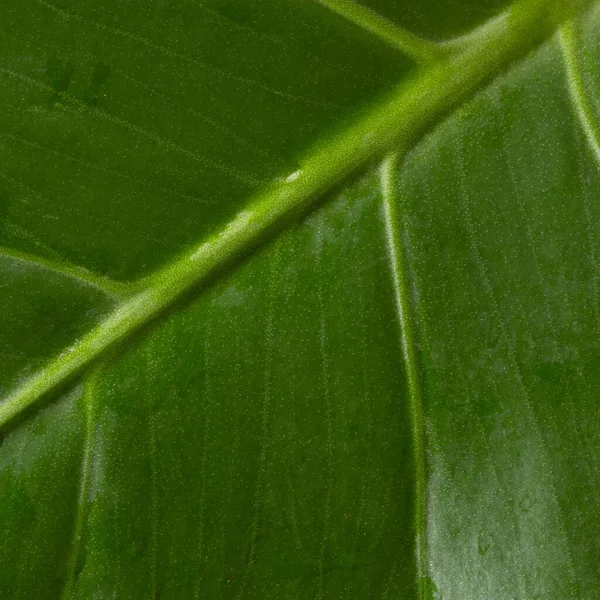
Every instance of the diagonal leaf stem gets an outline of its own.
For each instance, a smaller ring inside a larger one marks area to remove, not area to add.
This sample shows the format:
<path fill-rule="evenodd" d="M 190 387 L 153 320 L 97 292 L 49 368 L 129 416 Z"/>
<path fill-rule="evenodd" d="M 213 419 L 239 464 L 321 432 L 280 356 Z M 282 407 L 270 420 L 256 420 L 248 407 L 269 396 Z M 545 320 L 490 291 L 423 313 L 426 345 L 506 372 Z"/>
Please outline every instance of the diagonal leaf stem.
<path fill-rule="evenodd" d="M 327 192 L 359 169 L 380 160 L 396 148 L 406 151 L 415 145 L 423 134 L 493 78 L 499 71 L 537 45 L 554 32 L 557 26 L 554 0 L 523 0 L 504 18 L 497 21 L 488 35 L 463 52 L 416 74 L 411 81 L 401 83 L 367 113 L 360 116 L 346 128 L 305 155 L 299 170 L 257 193 L 245 209 L 217 234 L 184 254 L 147 279 L 140 281 L 140 291 L 126 300 L 105 320 L 16 388 L 0 405 L 0 427 L 35 403 L 43 396 L 81 371 L 107 351 L 162 314 L 188 294 L 235 264 L 323 200 Z M 571 13 L 563 8 L 561 17 L 568 18 L 581 3 L 568 1 Z"/>

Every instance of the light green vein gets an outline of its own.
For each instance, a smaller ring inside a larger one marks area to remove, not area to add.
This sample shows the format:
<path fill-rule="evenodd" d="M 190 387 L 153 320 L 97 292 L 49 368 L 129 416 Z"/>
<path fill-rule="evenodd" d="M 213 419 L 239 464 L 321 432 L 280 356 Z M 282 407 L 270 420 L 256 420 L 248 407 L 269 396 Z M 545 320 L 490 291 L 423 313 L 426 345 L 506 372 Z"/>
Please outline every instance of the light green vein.
<path fill-rule="evenodd" d="M 377 161 L 396 148 L 405 150 L 411 148 L 427 130 L 476 91 L 502 69 L 553 33 L 557 26 L 551 0 L 523 0 L 508 18 L 498 20 L 488 36 L 463 52 L 414 75 L 410 82 L 403 82 L 372 108 L 344 129 L 306 154 L 300 161 L 300 169 L 283 180 L 274 182 L 250 199 L 248 206 L 218 233 L 176 259 L 152 276 L 140 282 L 140 291 L 126 300 L 110 316 L 15 389 L 0 405 L 0 426 L 33 404 L 45 394 L 86 367 L 106 351 L 161 314 L 184 296 L 233 265 L 323 200 L 326 193 L 357 170 Z M 573 0 L 568 3 L 573 11 L 582 4 Z"/>
<path fill-rule="evenodd" d="M 414 519 L 418 583 L 418 600 L 426 600 L 428 571 L 427 546 L 427 517 L 425 439 L 425 432 L 422 383 L 420 377 L 409 280 L 407 270 L 407 263 L 401 238 L 399 200 L 396 188 L 396 175 L 398 167 L 398 155 L 394 154 L 387 158 L 382 165 L 380 173 L 386 241 L 390 263 L 398 316 L 402 349 L 408 383 L 415 478 L 415 515 Z"/>
<path fill-rule="evenodd" d="M 598 163 L 600 164 L 600 126 L 596 121 L 597 117 L 592 102 L 586 89 L 584 78 L 581 51 L 578 47 L 576 27 L 572 21 L 560 27 L 560 41 L 566 70 L 569 92 L 574 109 L 582 128 L 589 147 Z"/>
<path fill-rule="evenodd" d="M 60 600 L 69 600 L 74 597 L 74 589 L 77 571 L 77 565 L 81 549 L 86 515 L 85 511 L 90 483 L 95 439 L 95 402 L 94 397 L 99 377 L 100 367 L 92 372 L 85 383 L 82 398 L 85 414 L 85 435 L 84 448 L 80 478 L 80 484 L 72 545 L 66 582 Z"/>
<path fill-rule="evenodd" d="M 17 261 L 76 280 L 80 284 L 93 287 L 113 298 L 122 299 L 129 295 L 135 284 L 130 285 L 107 278 L 92 272 L 82 267 L 72 264 L 42 257 L 6 247 L 0 246 L 0 257 L 5 257 Z"/>
<path fill-rule="evenodd" d="M 409 31 L 397 25 L 369 8 L 364 6 L 353 0 L 317 0 L 329 9 L 381 39 L 386 43 L 410 57 L 419 63 L 425 63 L 434 62 L 445 55 L 445 51 L 436 44 L 420 37 Z"/>

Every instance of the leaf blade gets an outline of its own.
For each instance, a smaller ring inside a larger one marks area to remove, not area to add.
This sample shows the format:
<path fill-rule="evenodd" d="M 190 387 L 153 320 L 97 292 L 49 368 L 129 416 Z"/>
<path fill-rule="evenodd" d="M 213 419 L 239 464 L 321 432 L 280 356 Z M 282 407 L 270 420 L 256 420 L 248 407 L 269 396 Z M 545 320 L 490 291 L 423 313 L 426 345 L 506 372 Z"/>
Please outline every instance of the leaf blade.
<path fill-rule="evenodd" d="M 470 100 L 465 97 L 487 81 L 486 69 L 506 63 L 568 16 L 556 2 L 518 4 L 504 23 L 505 43 L 498 51 L 484 35 L 470 38 L 491 52 L 464 74 L 460 56 L 449 66 L 476 83 L 456 82 L 432 101 L 417 81 L 436 83 L 431 73 L 406 85 L 407 98 L 419 88 L 401 132 L 380 131 L 379 150 L 357 151 L 347 131 L 310 153 L 315 198 L 348 175 L 370 157 L 386 154 L 393 140 L 406 139 L 407 150 L 454 105 L 466 101 L 412 150 L 397 177 L 392 164 L 347 183 L 299 225 L 287 219 L 310 195 L 301 171 L 270 190 L 297 188 L 297 194 L 275 218 L 278 240 L 259 249 L 253 245 L 262 229 L 242 214 L 223 234 L 141 282 L 148 287 L 108 320 L 114 330 L 84 339 L 83 361 L 54 369 L 55 405 L 41 406 L 5 428 L 0 479 L 0 510 L 9 518 L 0 585 L 7 595 L 58 598 L 116 594 L 122 597 L 358 597 L 479 598 L 481 593 L 562 598 L 594 593 L 595 521 L 584 501 L 594 486 L 568 471 L 582 459 L 593 467 L 596 439 L 593 426 L 578 430 L 593 395 L 593 340 L 579 337 L 581 324 L 598 317 L 593 305 L 594 209 L 587 190 L 598 174 L 579 158 L 581 148 L 564 126 L 571 112 L 558 82 L 556 45 L 548 45 Z M 204 276 L 186 265 L 199 249 L 207 272 L 226 266 L 217 249 L 232 250 L 241 231 L 253 253 L 197 295 L 194 288 Z M 91 390 L 69 385 L 67 375 L 87 366 L 95 355 L 103 359 L 102 379 L 94 383 L 94 419 L 89 409 Z M 560 220 L 590 235 L 590 253 L 580 262 Z M 331 163 L 315 159 L 339 148 L 345 153 L 339 177 L 315 172 Z M 548 9 L 535 35 L 525 36 L 539 9 Z M 534 128 L 541 98 L 551 120 Z M 569 291 L 577 290 L 577 310 L 569 313 Z M 58 85 L 69 65 L 54 64 Z M 415 332 L 404 315 L 415 304 Z M 583 360 L 560 361 L 574 347 Z M 115 341 L 128 339 L 116 352 L 103 355 Z M 568 576 L 557 582 L 556 573 L 567 563 Z M 543 152 L 525 152 L 535 139 Z M 567 446 L 559 452 L 550 444 L 556 438 Z M 36 516 L 36 504 L 50 499 Z M 574 542 L 583 533 L 586 548 Z M 398 308 L 403 326 L 398 337 Z M 575 490 L 571 507 L 567 488 Z"/>

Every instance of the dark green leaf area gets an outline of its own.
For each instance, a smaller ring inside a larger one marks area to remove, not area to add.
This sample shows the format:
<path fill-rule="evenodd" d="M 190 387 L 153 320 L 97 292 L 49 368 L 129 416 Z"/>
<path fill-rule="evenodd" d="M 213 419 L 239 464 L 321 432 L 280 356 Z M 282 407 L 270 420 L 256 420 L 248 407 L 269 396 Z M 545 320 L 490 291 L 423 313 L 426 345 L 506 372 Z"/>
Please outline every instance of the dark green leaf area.
<path fill-rule="evenodd" d="M 36 0 L 26 4 L 18 0 L 3 4 L 1 11 L 0 74 L 3 92 L 0 102 L 0 139 L 2 155 L 0 244 L 48 256 L 57 252 L 77 264 L 118 279 L 132 279 L 148 273 L 232 218 L 245 204 L 250 193 L 276 178 L 285 178 L 298 169 L 301 153 L 406 75 L 413 63 L 357 26 L 348 23 L 317 2 L 268 0 L 261 2 L 151 2 Z"/>
<path fill-rule="evenodd" d="M 77 476 L 81 463 L 84 422 L 80 396 L 81 388 L 77 388 L 58 402 L 45 408 L 26 423 L 4 432 L 0 444 L 0 512 L 2 516 L 2 563 L 0 579 L 0 598 L 59 598 L 66 580 L 77 514 L 79 483 Z"/>
<path fill-rule="evenodd" d="M 6 394 L 12 385 L 16 384 L 44 362 L 68 348 L 82 332 L 86 331 L 114 308 L 114 302 L 96 288 L 24 260 L 0 256 L 0 303 L 2 314 L 0 321 L 0 394 Z"/>

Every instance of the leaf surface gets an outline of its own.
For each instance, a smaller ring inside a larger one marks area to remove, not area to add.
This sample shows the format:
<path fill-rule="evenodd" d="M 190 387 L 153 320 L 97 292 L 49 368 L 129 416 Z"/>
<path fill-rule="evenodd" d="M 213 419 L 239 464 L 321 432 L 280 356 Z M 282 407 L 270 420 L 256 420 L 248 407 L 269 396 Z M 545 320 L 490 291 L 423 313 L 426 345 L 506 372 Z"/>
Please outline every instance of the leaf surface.
<path fill-rule="evenodd" d="M 111 3 L 33 1 L 2 6 L 0 146 L 4 159 L 0 177 L 0 294 L 4 315 L 1 327 L 0 596 L 11 598 L 403 598 L 410 599 L 525 598 L 574 599 L 598 597 L 599 524 L 595 490 L 600 437 L 593 418 L 598 387 L 598 187 L 600 183 L 597 9 L 577 2 L 522 1 L 495 16 L 507 3 L 415 3 L 324 1 Z"/>

